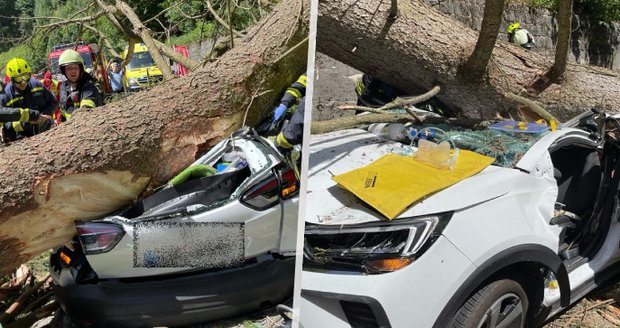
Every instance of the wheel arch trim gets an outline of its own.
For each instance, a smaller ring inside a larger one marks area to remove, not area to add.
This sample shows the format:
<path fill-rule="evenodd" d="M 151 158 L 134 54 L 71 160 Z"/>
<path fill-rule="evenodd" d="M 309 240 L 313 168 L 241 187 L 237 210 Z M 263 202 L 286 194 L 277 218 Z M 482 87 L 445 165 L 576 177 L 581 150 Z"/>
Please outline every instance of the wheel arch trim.
<path fill-rule="evenodd" d="M 525 244 L 509 248 L 497 254 L 490 258 L 477 268 L 457 290 L 444 307 L 432 328 L 442 328 L 447 327 L 451 320 L 453 315 L 474 291 L 486 280 L 494 274 L 509 266 L 519 263 L 528 262 L 533 262 L 544 265 L 554 272 L 557 279 L 561 294 L 560 303 L 563 308 L 570 304 L 570 289 L 568 272 L 558 255 L 548 248 L 544 246 L 536 244 Z"/>

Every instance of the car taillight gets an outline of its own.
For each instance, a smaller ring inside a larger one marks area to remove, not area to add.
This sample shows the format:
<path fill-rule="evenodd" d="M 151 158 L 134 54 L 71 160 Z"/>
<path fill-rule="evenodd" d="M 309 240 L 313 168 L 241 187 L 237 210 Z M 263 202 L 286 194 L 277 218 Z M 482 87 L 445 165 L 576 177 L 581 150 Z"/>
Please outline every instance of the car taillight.
<path fill-rule="evenodd" d="M 59 256 L 60 260 L 66 265 L 69 266 L 72 260 L 71 257 L 68 253 L 63 250 L 64 251 L 60 251 Z"/>
<path fill-rule="evenodd" d="M 124 230 L 118 225 L 109 223 L 81 223 L 76 225 L 78 236 L 83 250 L 85 254 L 92 254 L 108 252 L 118 243 L 124 234 Z"/>
<path fill-rule="evenodd" d="M 278 180 L 275 175 L 273 175 L 259 183 L 244 193 L 241 198 L 241 202 L 251 208 L 258 210 L 263 210 L 268 208 L 277 203 L 279 198 L 287 199 L 293 196 L 297 193 L 297 181 L 294 173 L 292 170 L 288 170 L 282 173 L 282 185 L 280 189 L 278 186 Z"/>

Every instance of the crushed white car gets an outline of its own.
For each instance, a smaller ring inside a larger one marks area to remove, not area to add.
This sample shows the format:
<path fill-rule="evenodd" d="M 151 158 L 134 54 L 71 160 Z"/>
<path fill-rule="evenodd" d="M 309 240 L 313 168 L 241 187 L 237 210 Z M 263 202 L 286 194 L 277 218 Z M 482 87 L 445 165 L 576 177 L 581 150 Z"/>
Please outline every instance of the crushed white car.
<path fill-rule="evenodd" d="M 55 286 L 55 294 L 63 308 L 79 326 L 120 327 L 145 327 L 195 324 L 273 306 L 292 297 L 298 212 L 298 179 L 293 169 L 287 165 L 272 144 L 247 129 L 221 142 L 192 165 L 221 166 L 218 174 L 192 178 L 173 186 L 168 186 L 113 215 L 91 222 L 76 222 L 77 234 L 72 246 L 57 249 L 50 257 L 50 270 Z"/>
<path fill-rule="evenodd" d="M 397 147 L 396 143 L 358 129 L 311 136 L 307 204 L 322 204 L 307 208 L 302 281 L 301 324 L 305 328 L 318 327 L 533 327 L 541 324 L 617 273 L 620 268 L 620 233 L 618 193 L 620 161 L 619 124 L 617 118 L 592 110 L 564 124 L 556 131 L 545 133 L 508 167 L 493 165 L 474 175 L 416 202 L 390 221 L 348 191 L 337 186 L 331 177 L 366 165 Z"/>

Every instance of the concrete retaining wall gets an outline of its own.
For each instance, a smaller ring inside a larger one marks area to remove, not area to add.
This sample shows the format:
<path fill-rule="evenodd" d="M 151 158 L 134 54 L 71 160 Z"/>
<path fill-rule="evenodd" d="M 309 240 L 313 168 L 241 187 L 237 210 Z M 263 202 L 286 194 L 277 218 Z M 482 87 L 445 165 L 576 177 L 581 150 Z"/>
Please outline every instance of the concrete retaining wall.
<path fill-rule="evenodd" d="M 572 21 L 573 30 L 569 60 L 579 63 L 593 65 L 620 70 L 620 23 L 608 24 L 588 21 L 575 14 Z M 536 44 L 535 51 L 553 58 L 556 40 L 557 30 L 556 13 L 540 8 L 531 8 L 523 4 L 512 4 L 508 5 L 504 12 L 504 18 L 499 39 L 507 41 L 506 33 L 503 33 L 508 25 L 513 22 L 518 22 L 534 36 Z M 479 30 L 482 22 L 485 0 L 424 0 L 429 4 L 435 7 L 442 12 L 452 16 L 471 28 Z"/>

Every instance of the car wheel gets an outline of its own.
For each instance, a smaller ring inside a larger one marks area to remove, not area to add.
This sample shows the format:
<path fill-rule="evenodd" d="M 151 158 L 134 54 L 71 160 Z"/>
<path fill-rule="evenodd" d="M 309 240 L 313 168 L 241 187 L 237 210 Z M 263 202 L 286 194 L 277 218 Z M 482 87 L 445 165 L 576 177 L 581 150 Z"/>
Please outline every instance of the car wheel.
<path fill-rule="evenodd" d="M 507 279 L 500 279 L 486 285 L 469 298 L 459 310 L 456 315 L 451 326 L 453 328 L 524 328 L 527 316 L 528 302 L 527 295 L 519 283 L 513 280 Z"/>
<path fill-rule="evenodd" d="M 51 323 L 50 323 L 49 327 L 52 328 L 80 328 L 80 326 L 67 315 L 65 311 L 61 308 L 59 308 L 55 313 Z"/>

